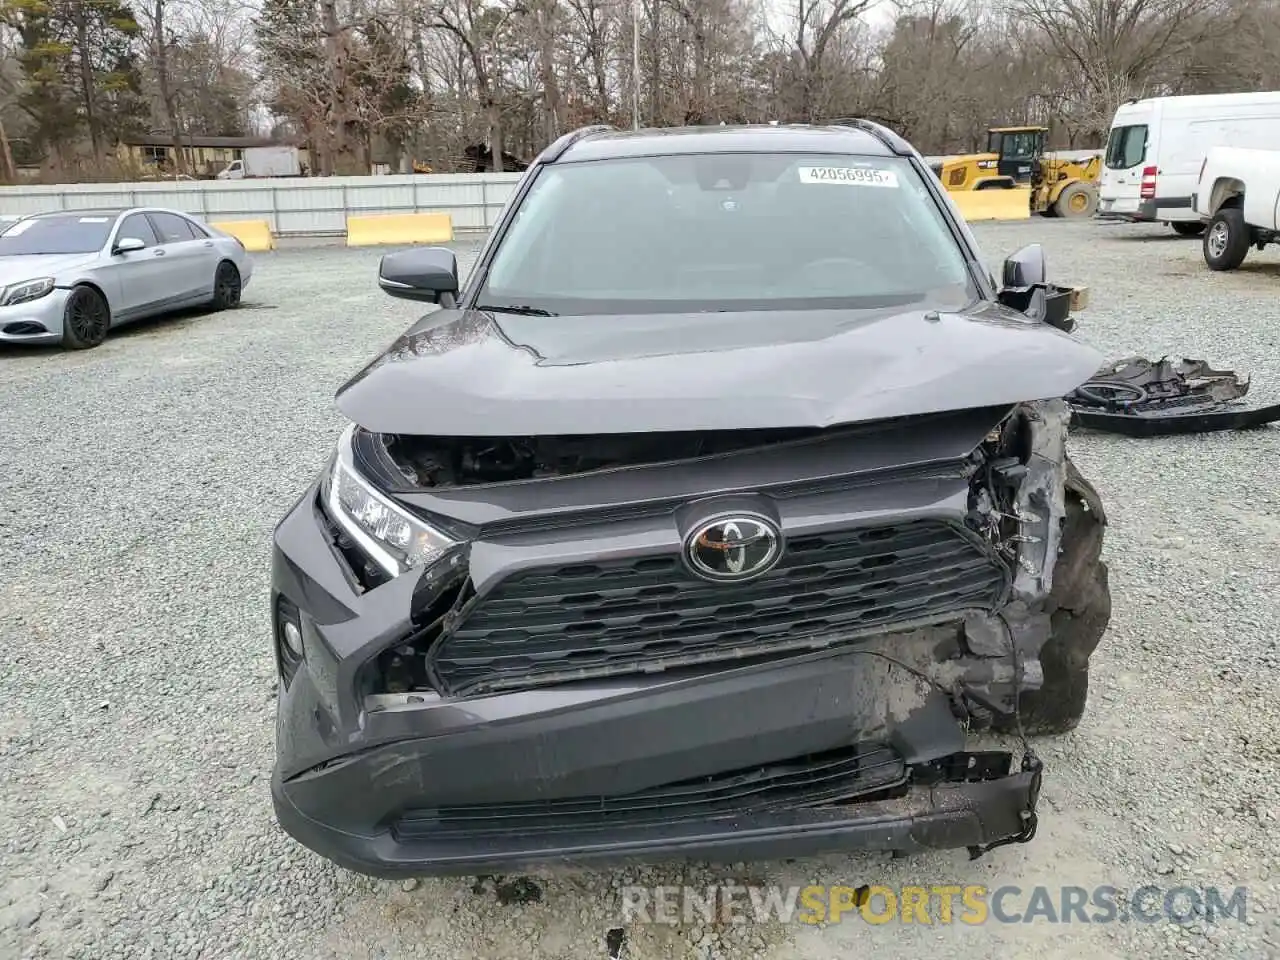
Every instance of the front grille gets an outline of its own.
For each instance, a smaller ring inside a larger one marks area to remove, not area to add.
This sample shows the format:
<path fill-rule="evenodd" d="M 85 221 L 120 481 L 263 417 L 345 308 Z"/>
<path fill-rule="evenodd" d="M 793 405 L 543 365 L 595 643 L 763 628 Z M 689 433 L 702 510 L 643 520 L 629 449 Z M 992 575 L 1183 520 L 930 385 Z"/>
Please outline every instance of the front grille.
<path fill-rule="evenodd" d="M 603 796 L 443 807 L 408 811 L 393 824 L 393 831 L 399 840 L 509 835 L 519 837 L 558 831 L 612 830 L 671 824 L 683 821 L 742 816 L 847 801 L 905 783 L 907 776 L 904 762 L 890 747 L 863 744 L 748 769 L 683 781 L 620 796 Z"/>
<path fill-rule="evenodd" d="M 827 645 L 871 629 L 972 608 L 990 609 L 1006 588 L 1007 570 L 980 542 L 944 520 L 916 520 L 895 525 L 827 532 L 790 540 L 781 561 L 765 576 L 740 584 L 714 584 L 692 576 L 676 554 L 525 570 L 502 580 L 431 653 L 432 671 L 444 693 L 519 689 L 572 680 L 660 670 L 682 665 L 738 660 Z"/>

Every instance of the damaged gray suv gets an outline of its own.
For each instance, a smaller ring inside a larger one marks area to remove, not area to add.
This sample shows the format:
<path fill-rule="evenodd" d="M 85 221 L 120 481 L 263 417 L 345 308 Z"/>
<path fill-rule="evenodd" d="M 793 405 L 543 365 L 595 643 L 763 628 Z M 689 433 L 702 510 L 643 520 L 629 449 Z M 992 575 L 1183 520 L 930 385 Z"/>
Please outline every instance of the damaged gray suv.
<path fill-rule="evenodd" d="M 350 422 L 325 469 L 274 531 L 274 650 L 280 676 L 273 796 L 279 823 L 301 843 L 343 866 L 377 876 L 486 873 L 655 859 L 747 860 L 841 850 L 983 849 L 1033 837 L 1042 768 L 1025 737 L 1073 729 L 1085 709 L 1090 658 L 1110 619 L 1102 504 L 1065 453 L 1069 412 L 1062 398 L 1098 370 L 1102 358 L 1068 333 L 1074 291 L 1047 282 L 1038 245 L 1011 256 L 997 285 L 966 226 L 918 152 L 888 129 L 853 119 L 827 126 L 718 127 L 630 132 L 588 127 L 553 143 L 525 173 L 463 285 L 451 251 L 424 247 L 384 256 L 378 282 L 388 294 L 440 304 L 339 390 L 336 403 Z M 982 731 L 1016 734 L 1013 750 L 977 749 Z"/>

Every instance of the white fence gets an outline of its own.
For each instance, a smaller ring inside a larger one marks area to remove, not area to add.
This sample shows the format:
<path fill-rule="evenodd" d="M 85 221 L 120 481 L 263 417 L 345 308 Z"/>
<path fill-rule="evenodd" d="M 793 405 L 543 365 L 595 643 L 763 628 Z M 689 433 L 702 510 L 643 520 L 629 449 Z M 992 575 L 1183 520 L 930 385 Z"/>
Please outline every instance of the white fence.
<path fill-rule="evenodd" d="M 210 221 L 255 219 L 268 221 L 277 236 L 324 236 L 345 234 L 347 216 L 424 212 L 450 212 L 456 230 L 483 230 L 492 225 L 521 176 L 517 173 L 466 174 L 293 178 L 234 181 L 161 182 L 0 187 L 0 218 L 54 210 L 154 205 L 178 209 Z"/>
<path fill-rule="evenodd" d="M 254 180 L 10 186 L 0 187 L 0 219 L 50 210 L 154 205 L 176 208 L 210 221 L 252 219 L 267 220 L 276 236 L 342 236 L 346 230 L 346 216 L 424 212 L 449 212 L 456 230 L 485 230 L 493 224 L 520 177 L 518 173 L 464 174 L 294 178 Z M 1086 157 L 1101 151 L 1061 151 L 1060 157 Z M 930 163 L 950 158 L 926 157 Z"/>

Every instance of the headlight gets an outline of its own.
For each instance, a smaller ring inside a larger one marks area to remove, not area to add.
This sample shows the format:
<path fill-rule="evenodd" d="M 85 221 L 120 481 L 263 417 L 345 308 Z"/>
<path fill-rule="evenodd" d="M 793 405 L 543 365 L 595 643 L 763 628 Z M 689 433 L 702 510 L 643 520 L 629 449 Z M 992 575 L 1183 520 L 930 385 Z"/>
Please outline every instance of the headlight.
<path fill-rule="evenodd" d="M 7 306 L 36 300 L 47 295 L 54 289 L 55 283 L 54 278 L 38 278 L 6 286 L 0 296 L 0 305 Z"/>
<path fill-rule="evenodd" d="M 403 509 L 378 491 L 356 471 L 353 460 L 351 439 L 355 429 L 353 424 L 340 437 L 336 456 L 322 492 L 328 512 L 361 547 L 392 577 L 411 569 L 429 564 L 457 542 Z"/>

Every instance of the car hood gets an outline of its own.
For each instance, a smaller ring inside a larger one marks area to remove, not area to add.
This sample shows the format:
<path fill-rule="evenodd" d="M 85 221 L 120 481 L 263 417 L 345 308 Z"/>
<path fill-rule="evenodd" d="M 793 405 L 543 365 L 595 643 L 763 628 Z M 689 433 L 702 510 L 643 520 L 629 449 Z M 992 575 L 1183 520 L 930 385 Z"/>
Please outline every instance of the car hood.
<path fill-rule="evenodd" d="M 528 317 L 473 311 L 440 311 L 423 318 L 339 390 L 336 405 L 349 419 L 374 432 L 451 436 L 505 436 L 767 428 L 827 427 L 839 424 L 1060 397 L 1087 380 L 1104 362 L 1100 354 L 1066 333 L 989 301 L 953 313 L 922 310 L 751 312 L 675 315 Z"/>
<path fill-rule="evenodd" d="M 82 267 L 93 260 L 97 254 L 72 254 L 70 255 L 26 255 L 0 256 L 0 286 L 42 277 L 53 276 Z"/>

